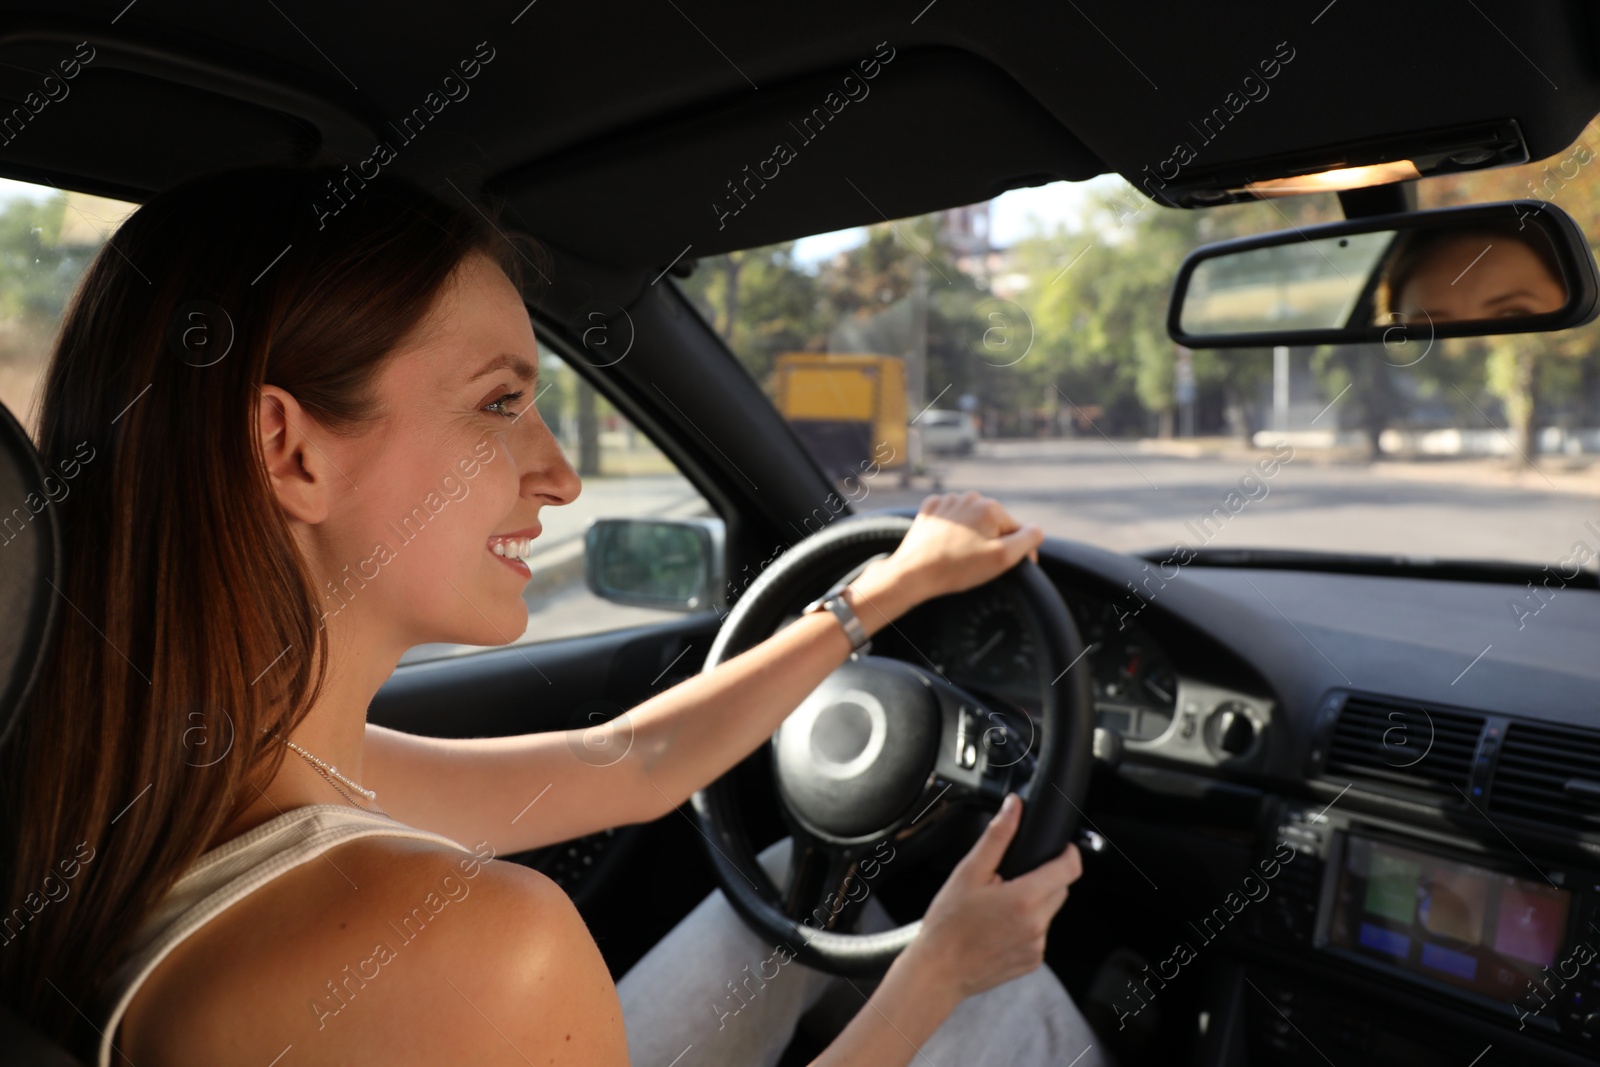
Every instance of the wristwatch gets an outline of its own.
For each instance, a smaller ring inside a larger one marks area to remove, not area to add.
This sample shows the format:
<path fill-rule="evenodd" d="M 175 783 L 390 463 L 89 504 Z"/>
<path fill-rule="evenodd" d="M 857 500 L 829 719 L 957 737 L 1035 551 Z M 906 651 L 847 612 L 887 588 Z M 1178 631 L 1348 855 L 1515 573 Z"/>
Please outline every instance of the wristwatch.
<path fill-rule="evenodd" d="M 838 620 L 851 644 L 852 655 L 870 647 L 870 638 L 856 613 L 842 596 L 843 588 L 838 586 L 801 610 L 803 615 L 826 609 Z"/>

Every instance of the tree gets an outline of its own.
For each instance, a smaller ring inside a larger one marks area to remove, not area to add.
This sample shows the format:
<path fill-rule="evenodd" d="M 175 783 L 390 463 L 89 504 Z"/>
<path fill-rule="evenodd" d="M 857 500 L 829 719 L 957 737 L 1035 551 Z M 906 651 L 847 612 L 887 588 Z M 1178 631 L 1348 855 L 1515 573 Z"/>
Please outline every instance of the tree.
<path fill-rule="evenodd" d="M 584 477 L 592 477 L 601 474 L 599 431 L 599 414 L 597 410 L 597 395 L 592 385 L 580 377 L 575 384 L 575 416 L 578 447 L 578 458 L 577 473 Z"/>
<path fill-rule="evenodd" d="M 68 204 L 66 196 L 58 194 L 42 201 L 16 197 L 0 206 L 0 400 L 30 426 L 34 415 L 29 409 L 49 355 L 59 319 L 81 275 L 99 247 L 98 242 L 61 242 Z"/>
<path fill-rule="evenodd" d="M 1031 279 L 1029 303 L 1044 354 L 1039 372 L 1075 406 L 1095 405 L 1111 412 L 1109 433 L 1144 432 L 1171 421 L 1176 349 L 1166 332 L 1165 317 L 1173 283 L 1184 256 L 1202 243 L 1293 225 L 1303 225 L 1338 217 L 1333 196 L 1302 197 L 1293 202 L 1250 203 L 1196 211 L 1162 208 L 1144 201 L 1141 194 L 1127 187 L 1120 195 L 1104 195 L 1091 200 L 1077 230 L 1061 229 L 1022 242 L 1017 255 Z M 1261 349 L 1199 350 L 1193 357 L 1198 387 L 1221 396 L 1237 434 L 1248 435 L 1249 428 L 1242 414 L 1247 399 L 1270 372 L 1269 356 Z"/>
<path fill-rule="evenodd" d="M 1493 339 L 1489 346 L 1486 381 L 1489 390 L 1503 400 L 1507 422 L 1516 462 L 1531 465 L 1538 451 L 1540 378 L 1543 365 L 1548 362 L 1539 339 L 1528 335 L 1505 335 Z"/>
<path fill-rule="evenodd" d="M 1383 344 L 1323 345 L 1312 353 L 1311 367 L 1324 394 L 1339 399 L 1341 410 L 1340 424 L 1351 425 L 1362 432 L 1368 460 L 1380 457 L 1380 436 L 1405 409 L 1405 403 L 1396 384 L 1393 364 Z"/>
<path fill-rule="evenodd" d="M 766 378 L 777 355 L 784 351 L 805 350 L 819 346 L 826 332 L 818 325 L 821 314 L 816 279 L 793 261 L 793 241 L 767 247 L 713 256 L 700 260 L 694 272 L 679 285 L 748 371 L 760 381 Z"/>
<path fill-rule="evenodd" d="M 20 358 L 35 359 L 39 346 L 48 342 L 64 310 L 68 298 L 98 246 L 62 245 L 59 240 L 67 206 L 65 195 L 39 201 L 17 197 L 0 208 L 0 325 L 0 359 L 14 361 Z"/>

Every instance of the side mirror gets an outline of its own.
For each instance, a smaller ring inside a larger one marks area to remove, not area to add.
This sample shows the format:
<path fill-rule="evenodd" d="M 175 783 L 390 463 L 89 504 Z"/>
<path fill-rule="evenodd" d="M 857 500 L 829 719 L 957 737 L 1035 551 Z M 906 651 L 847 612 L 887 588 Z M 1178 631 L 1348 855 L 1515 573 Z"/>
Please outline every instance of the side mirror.
<path fill-rule="evenodd" d="M 725 526 L 716 518 L 666 519 L 595 519 L 585 534 L 585 575 L 587 587 L 597 596 L 616 603 L 674 611 L 712 610 L 723 602 Z"/>
<path fill-rule="evenodd" d="M 1585 234 L 1563 210 L 1545 201 L 1525 200 L 1387 215 L 1277 232 L 1204 246 L 1187 256 L 1178 273 L 1169 310 L 1168 331 L 1175 342 L 1190 348 L 1252 347 L 1395 341 L 1559 330 L 1589 322 L 1600 312 L 1600 278 Z"/>

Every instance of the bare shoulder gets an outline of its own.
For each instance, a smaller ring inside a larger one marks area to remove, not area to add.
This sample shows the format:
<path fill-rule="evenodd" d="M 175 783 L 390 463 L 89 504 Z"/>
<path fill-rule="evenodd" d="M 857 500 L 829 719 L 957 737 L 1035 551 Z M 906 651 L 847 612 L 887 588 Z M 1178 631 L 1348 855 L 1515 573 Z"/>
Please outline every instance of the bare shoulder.
<path fill-rule="evenodd" d="M 341 846 L 275 880 L 214 920 L 171 954 L 134 998 L 117 1045 L 136 1064 L 184 1065 L 255 1060 L 265 1063 L 292 1047 L 294 1063 L 474 1064 L 627 1064 L 626 1039 L 615 988 L 587 928 L 562 889 L 534 870 L 414 840 L 369 838 Z"/>

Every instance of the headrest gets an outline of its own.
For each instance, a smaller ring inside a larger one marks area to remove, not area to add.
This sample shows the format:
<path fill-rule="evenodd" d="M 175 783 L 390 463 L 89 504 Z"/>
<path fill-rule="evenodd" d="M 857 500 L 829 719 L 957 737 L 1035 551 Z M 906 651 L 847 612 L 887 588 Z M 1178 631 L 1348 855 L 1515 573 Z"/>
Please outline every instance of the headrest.
<path fill-rule="evenodd" d="M 8 738 L 20 708 L 32 689 L 58 617 L 57 590 L 62 581 L 60 536 L 51 496 L 46 491 L 46 470 L 26 431 L 8 409 L 0 403 L 0 619 L 6 620 L 0 627 L 0 745 Z"/>

